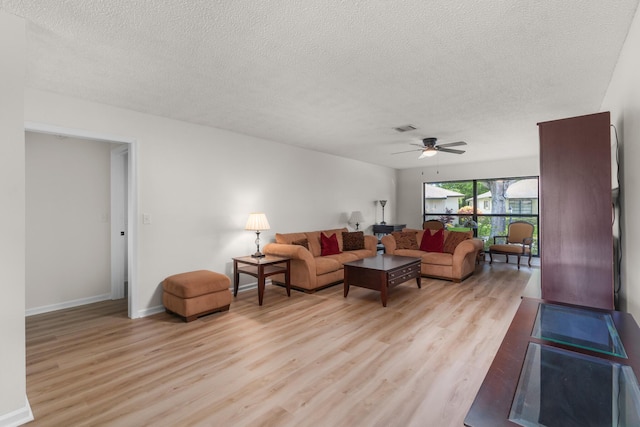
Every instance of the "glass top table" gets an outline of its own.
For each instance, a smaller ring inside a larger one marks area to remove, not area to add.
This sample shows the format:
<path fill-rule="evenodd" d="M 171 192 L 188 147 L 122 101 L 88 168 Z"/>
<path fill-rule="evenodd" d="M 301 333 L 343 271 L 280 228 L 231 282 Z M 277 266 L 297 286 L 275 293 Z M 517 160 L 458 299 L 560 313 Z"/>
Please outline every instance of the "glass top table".
<path fill-rule="evenodd" d="M 640 393 L 638 389 L 638 383 L 631 367 L 614 362 L 531 342 L 530 341 L 508 420 L 525 427 L 544 426 L 548 427 L 591 426 L 640 426 Z"/>
<path fill-rule="evenodd" d="M 569 427 L 574 426 L 640 426 L 640 391 L 636 374 L 640 373 L 640 329 L 631 315 L 627 313 L 576 306 L 529 298 L 524 297 L 481 387 L 465 419 L 465 425 L 472 427 L 525 426 Z"/>
<path fill-rule="evenodd" d="M 609 313 L 579 308 L 546 303 L 540 303 L 532 334 L 533 337 L 624 358 L 627 356 L 612 318 Z"/>

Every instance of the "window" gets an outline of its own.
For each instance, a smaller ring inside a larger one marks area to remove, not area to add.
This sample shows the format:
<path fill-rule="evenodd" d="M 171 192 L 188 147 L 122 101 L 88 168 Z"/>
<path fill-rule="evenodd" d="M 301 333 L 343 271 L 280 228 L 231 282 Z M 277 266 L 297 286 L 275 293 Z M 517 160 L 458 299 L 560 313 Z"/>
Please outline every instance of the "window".
<path fill-rule="evenodd" d="M 538 177 L 521 177 L 484 180 L 458 181 L 424 183 L 424 220 L 437 219 L 445 223 L 448 229 L 464 228 L 465 223 L 469 220 L 475 221 L 478 226 L 474 233 L 485 241 L 485 250 L 492 244 L 494 236 L 506 236 L 509 223 L 516 221 L 526 221 L 534 224 L 534 243 L 532 250 L 534 255 L 538 255 Z"/>
<path fill-rule="evenodd" d="M 509 209 L 510 213 L 517 214 L 532 214 L 532 208 L 533 204 L 531 200 L 518 199 L 514 200 L 509 199 Z"/>

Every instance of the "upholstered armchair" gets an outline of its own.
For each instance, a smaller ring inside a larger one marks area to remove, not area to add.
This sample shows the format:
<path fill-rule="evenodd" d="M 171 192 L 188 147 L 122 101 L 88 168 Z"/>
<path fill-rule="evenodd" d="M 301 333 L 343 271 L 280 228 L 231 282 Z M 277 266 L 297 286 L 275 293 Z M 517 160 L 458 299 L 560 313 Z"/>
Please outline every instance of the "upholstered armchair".
<path fill-rule="evenodd" d="M 534 226 L 530 223 L 523 221 L 516 221 L 509 224 L 507 236 L 493 236 L 494 243 L 489 247 L 490 265 L 493 260 L 493 254 L 505 254 L 507 264 L 509 260 L 509 255 L 513 255 L 517 256 L 517 266 L 520 270 L 520 260 L 521 256 L 528 256 L 528 266 L 531 267 L 532 247 Z M 497 243 L 497 239 L 504 239 L 504 243 Z"/>

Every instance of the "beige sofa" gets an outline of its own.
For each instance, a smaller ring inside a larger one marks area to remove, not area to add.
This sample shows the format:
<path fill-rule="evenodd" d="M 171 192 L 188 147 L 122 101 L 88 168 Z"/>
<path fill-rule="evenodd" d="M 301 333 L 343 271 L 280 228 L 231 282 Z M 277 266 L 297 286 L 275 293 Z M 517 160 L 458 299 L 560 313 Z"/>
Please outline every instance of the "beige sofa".
<path fill-rule="evenodd" d="M 275 243 L 269 243 L 262 249 L 266 255 L 283 256 L 291 258 L 290 284 L 292 288 L 307 292 L 311 292 L 340 283 L 344 280 L 343 263 L 351 261 L 376 256 L 377 237 L 370 235 L 364 235 L 364 248 L 362 249 L 344 251 L 343 232 L 349 232 L 346 228 L 330 230 L 281 234 L 276 232 Z M 341 253 L 333 255 L 321 256 L 321 233 L 328 237 L 335 233 Z M 284 274 L 272 276 L 272 282 L 279 284 L 284 284 Z M 293 242 L 300 242 L 306 240 L 308 243 L 308 248 Z"/>
<path fill-rule="evenodd" d="M 474 273 L 476 264 L 477 255 L 480 250 L 483 250 L 483 240 L 475 238 L 470 238 L 459 243 L 455 248 L 453 254 L 436 252 L 426 252 L 414 249 L 397 249 L 395 236 L 391 234 L 383 237 L 381 240 L 385 248 L 385 253 L 389 254 L 421 258 L 421 274 L 425 276 L 449 280 L 456 282 L 460 282 Z M 404 229 L 403 232 L 415 232 L 418 247 L 426 230 L 409 229 Z M 450 232 L 446 230 L 444 232 L 445 241 Z"/>

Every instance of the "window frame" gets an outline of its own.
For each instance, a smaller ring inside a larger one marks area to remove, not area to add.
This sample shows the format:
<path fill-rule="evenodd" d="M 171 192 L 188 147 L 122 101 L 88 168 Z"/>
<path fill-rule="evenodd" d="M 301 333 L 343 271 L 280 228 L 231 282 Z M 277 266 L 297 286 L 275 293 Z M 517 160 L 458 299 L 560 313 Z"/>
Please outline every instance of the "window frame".
<path fill-rule="evenodd" d="M 507 212 L 503 214 L 499 213 L 488 213 L 484 212 L 478 215 L 478 184 L 484 182 L 500 180 L 513 180 L 520 181 L 528 179 L 536 179 L 538 183 L 538 201 L 539 199 L 539 176 L 524 176 L 520 177 L 489 178 L 479 179 L 454 180 L 429 182 L 424 181 L 422 187 L 422 210 L 423 222 L 429 219 L 438 218 L 448 216 L 456 218 L 463 217 L 469 217 L 479 225 L 479 218 L 503 217 L 509 219 L 509 223 L 514 221 L 532 219 L 535 228 L 534 233 L 534 248 L 532 248 L 533 256 L 540 257 L 539 226 L 540 222 L 539 217 L 539 205 L 536 213 L 533 212 L 533 202 L 529 201 L 531 213 L 519 213 Z M 467 214 L 440 212 L 427 212 L 427 185 L 436 185 L 446 183 L 472 183 L 472 199 L 473 211 L 471 215 Z M 493 241 L 491 237 L 503 234 L 493 234 L 493 229 L 492 232 L 485 240 L 485 252 Z M 508 207 L 511 200 L 518 200 L 521 212 L 522 205 L 522 201 L 530 199 L 509 199 Z M 474 229 L 474 236 L 477 236 L 478 229 Z"/>

